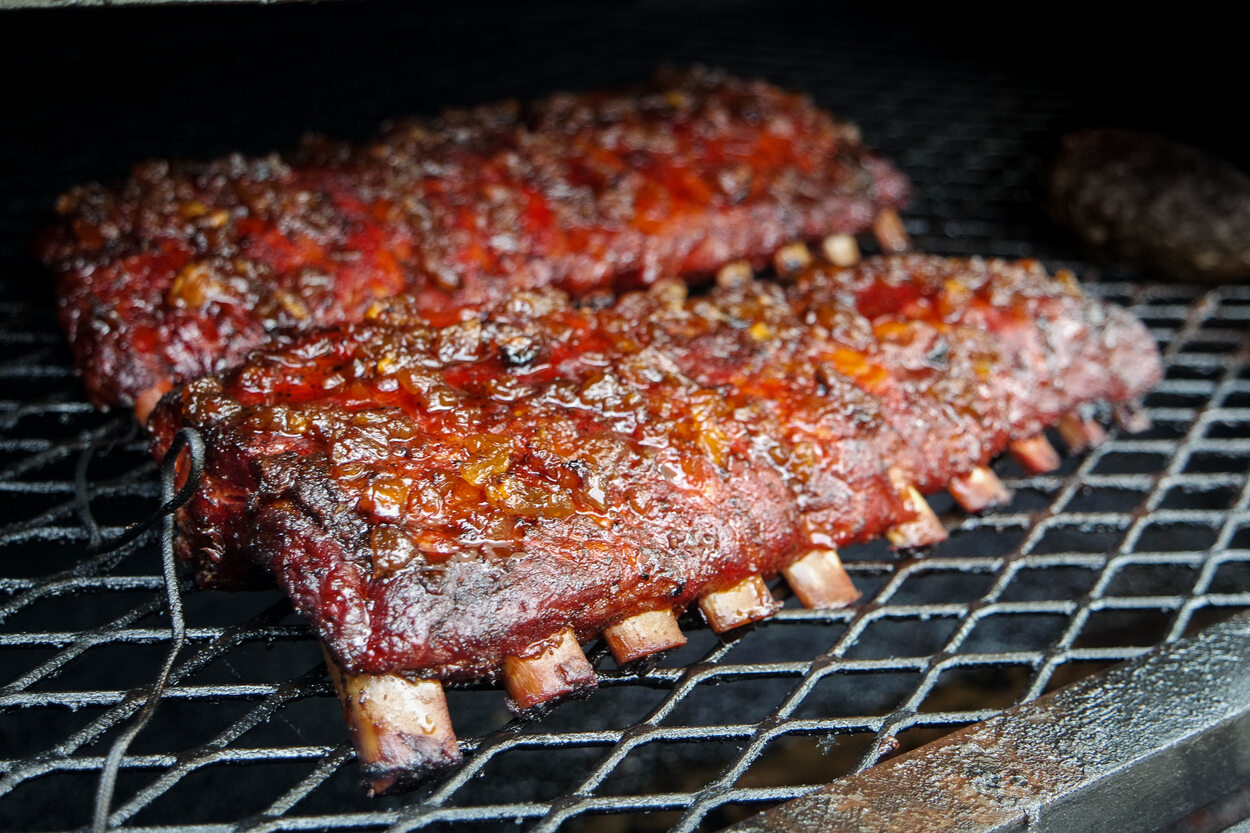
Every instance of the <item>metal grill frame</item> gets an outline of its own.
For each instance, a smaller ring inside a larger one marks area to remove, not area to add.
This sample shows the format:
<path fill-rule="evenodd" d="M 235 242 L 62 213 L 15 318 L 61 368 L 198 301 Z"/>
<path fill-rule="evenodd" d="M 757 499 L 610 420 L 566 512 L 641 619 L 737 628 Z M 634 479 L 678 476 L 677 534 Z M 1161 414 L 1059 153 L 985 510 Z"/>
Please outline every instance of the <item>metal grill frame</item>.
<path fill-rule="evenodd" d="M 654 668 L 642 679 L 613 670 L 603 648 L 591 652 L 605 689 L 642 684 L 668 691 L 660 706 L 627 730 L 546 732 L 543 724 L 502 726 L 497 732 L 464 741 L 468 762 L 409 808 L 367 813 L 367 822 L 411 830 L 428 824 L 510 818 L 542 819 L 534 829 L 551 830 L 579 814 L 680 808 L 682 830 L 725 803 L 765 805 L 804 794 L 819 784 L 745 788 L 733 786 L 774 740 L 787 735 L 875 733 L 855 769 L 863 770 L 897 749 L 896 736 L 917 727 L 958 727 L 996 714 L 996 708 L 921 711 L 945 671 L 958 668 L 1028 666 L 1032 672 L 1017 701 L 1043 694 L 1059 666 L 1079 662 L 1113 662 L 1136 657 L 1150 644 L 1080 647 L 1076 643 L 1091 616 L 1104 611 L 1164 611 L 1172 616 L 1161 642 L 1178 640 L 1199 610 L 1250 608 L 1250 592 L 1212 593 L 1211 584 L 1222 566 L 1250 561 L 1250 552 L 1233 541 L 1250 526 L 1250 494 L 1244 474 L 1185 471 L 1196 454 L 1250 454 L 1250 438 L 1209 438 L 1211 426 L 1250 422 L 1250 408 L 1224 406 L 1230 396 L 1250 397 L 1245 359 L 1186 351 L 1189 345 L 1228 338 L 1229 329 L 1202 326 L 1212 319 L 1250 320 L 1250 290 L 1225 288 L 1205 291 L 1173 286 L 1096 285 L 1099 294 L 1131 297 L 1131 308 L 1146 320 L 1174 319 L 1179 326 L 1154 331 L 1166 343 L 1168 371 L 1219 369 L 1219 379 L 1166 379 L 1152 398 L 1201 395 L 1207 402 L 1200 408 L 1149 407 L 1156 425 L 1189 424 L 1180 439 L 1117 437 L 1078 460 L 1070 472 L 1053 476 L 1006 478 L 1016 491 L 1035 490 L 1053 496 L 1046 508 L 956 519 L 952 532 L 1017 529 L 1026 533 L 1010 551 L 992 557 L 928 556 L 884 560 L 847 558 L 847 567 L 856 578 L 886 578 L 868 603 L 843 611 L 784 610 L 760 632 L 794 623 L 842 624 L 846 629 L 830 648 L 809 660 L 733 664 L 733 651 L 754 636 L 719 644 L 690 665 Z M 134 590 L 151 592 L 150 599 L 101 627 L 85 631 L 0 632 L 0 646 L 53 648 L 54 656 L 7 683 L 0 698 L 4 710 L 107 707 L 99 718 L 38 757 L 3 762 L 5 791 L 50 772 L 100 769 L 104 756 L 76 753 L 119 729 L 137 712 L 148 694 L 144 685 L 113 690 L 49 692 L 30 689 L 52 679 L 88 650 L 104 645 L 163 644 L 170 636 L 165 626 L 135 627 L 162 609 L 159 575 L 110 576 L 109 571 L 154 549 L 151 534 L 117 553 L 104 553 L 46 577 L 2 579 L 0 586 L 8 595 L 0 619 L 48 598 Z M 276 829 L 359 826 L 358 815 L 293 816 L 288 813 L 334 771 L 353 765 L 348 745 L 233 748 L 230 743 L 301 697 L 333 698 L 333 690 L 317 665 L 295 679 L 272 684 L 192 685 L 183 683 L 215 659 L 248 642 L 311 638 L 301 624 L 281 624 L 290 607 L 279 600 L 248 623 L 189 629 L 191 645 L 174 669 L 168 700 L 257 700 L 245 715 L 206 745 L 176 754 L 127 756 L 126 770 L 164 770 L 159 777 L 115 807 L 113 819 L 121 823 L 198 769 L 214 765 L 283 760 L 313 762 L 313 770 L 262 814 L 241 827 L 204 824 L 191 829 Z M 456 793 L 508 751 L 604 745 L 610 752 L 560 801 L 456 806 Z M 696 792 L 603 797 L 594 791 L 632 751 L 647 744 L 692 739 L 738 741 L 744 749 L 718 776 Z M 716 726 L 670 727 L 664 722 L 699 685 L 760 677 L 792 678 L 796 685 L 762 720 Z M 917 671 L 920 682 L 885 715 L 820 719 L 793 716 L 797 707 L 830 675 L 888 671 Z M 875 622 L 926 618 L 960 621 L 940 649 L 926 655 L 855 659 L 846 656 Z M 1062 635 L 1043 650 L 961 653 L 961 645 L 987 619 L 1043 614 L 1066 617 Z M 129 419 L 104 418 L 72 406 L 68 411 L 102 424 L 66 442 L 7 441 L 30 456 L 4 470 L 6 489 L 27 490 L 21 477 L 51 462 L 91 454 L 103 438 L 129 430 Z M 32 490 L 59 493 L 65 498 L 47 512 L 3 529 L 3 544 L 40 536 L 86 543 L 90 533 L 82 525 L 81 483 L 66 481 Z M 1098 571 L 1089 592 L 1068 600 L 1004 601 L 1003 596 L 1020 570 L 1079 567 Z M 992 576 L 990 590 L 971 602 L 906 604 L 892 601 L 913 577 L 949 571 Z M 1124 596 L 1107 593 L 1117 574 L 1137 565 L 1186 567 L 1198 571 L 1192 588 L 1185 594 Z M 1033 552 L 1051 530 L 1092 525 L 1124 531 L 1113 553 Z M 1137 545 L 1148 527 L 1191 523 L 1213 530 L 1214 543 L 1201 550 L 1138 551 Z M 91 484 L 87 497 L 155 498 L 154 467 L 144 461 L 115 480 Z M 1165 508 L 1172 491 L 1216 486 L 1237 488 L 1236 503 L 1227 511 Z M 1085 489 L 1118 489 L 1142 494 L 1132 511 L 1074 512 L 1067 505 Z M 1147 474 L 1099 473 L 1105 461 L 1116 455 L 1158 455 L 1169 461 L 1160 471 Z M 130 440 L 125 450 L 142 460 L 142 440 Z"/>
<path fill-rule="evenodd" d="M 896 158 L 916 183 L 917 197 L 905 219 L 918 248 L 939 253 L 1043 257 L 1051 267 L 1072 267 L 1096 294 L 1126 303 L 1165 345 L 1168 377 L 1146 403 L 1156 428 L 1135 438 L 1121 435 L 1049 476 L 1024 477 L 1008 462 L 996 467 L 1018 498 L 1004 510 L 978 517 L 944 512 L 953 537 L 927 554 L 897 557 L 874 545 L 846 550 L 847 569 L 866 593 L 863 605 L 838 612 L 807 611 L 790 601 L 775 619 L 727 643 L 714 638 L 692 617 L 683 621 L 693 645 L 641 676 L 617 671 L 602 645 L 590 649 L 602 690 L 537 722 L 511 721 L 502 712 L 502 694 L 482 684 L 450 692 L 454 718 L 463 726 L 464 766 L 412 795 L 371 801 L 355 790 L 356 766 L 312 638 L 276 592 L 227 597 L 182 586 L 188 605 L 188 642 L 171 675 L 163 713 L 230 713 L 221 721 L 186 727 L 172 720 L 148 731 L 125 758 L 111 822 L 129 830 L 435 829 L 439 830 L 596 829 L 599 825 L 690 831 L 718 827 L 822 785 L 775 762 L 805 754 L 835 774 L 858 771 L 942 733 L 985 719 L 1092 669 L 1124 661 L 1250 605 L 1250 374 L 1244 337 L 1250 321 L 1250 289 L 1143 282 L 1139 271 L 1087 262 L 1036 213 L 1035 177 L 1046 144 L 1073 108 L 1070 93 L 1043 82 L 962 62 L 918 42 L 866 45 L 855 29 L 837 34 L 829 48 L 778 19 L 715 24 L 701 48 L 643 27 L 664 15 L 611 23 L 644 45 L 637 57 L 621 56 L 622 74 L 659 61 L 705 60 L 729 43 L 741 50 L 725 64 L 812 92 L 818 101 L 861 123 L 870 142 Z M 0 512 L 0 824 L 37 830 L 84 824 L 109 743 L 140 710 L 168 640 L 155 532 L 120 551 L 86 557 L 96 521 L 107 538 L 158 503 L 157 472 L 129 415 L 100 415 L 83 401 L 47 300 L 30 300 L 18 283 L 0 276 L 0 491 L 9 506 Z M 54 197 L 51 180 L 35 173 L 5 205 L 0 232 L 5 269 L 23 275 L 21 251 L 33 229 L 31 204 Z M 589 85 L 591 57 L 565 54 L 540 66 L 502 57 L 530 85 Z M 692 785 L 616 792 L 668 754 L 707 769 Z M 507 783 L 537 754 L 573 775 L 555 792 L 539 778 L 529 796 L 507 798 Z M 251 802 L 232 817 L 214 817 L 195 803 L 201 776 Z M 868 62 L 879 70 L 852 89 L 813 72 L 812 63 L 826 69 Z M 132 160 L 121 145 L 77 160 L 90 176 Z M 829 694 L 853 681 L 887 705 L 865 710 Z M 989 684 L 979 702 L 961 705 L 963 674 Z M 1158 577 L 1171 569 L 1190 583 L 1158 593 Z M 1046 588 L 1052 577 L 1083 572 L 1089 583 Z M 1151 633 L 1115 625 L 1115 617 L 1155 626 Z M 621 725 L 611 725 L 621 702 L 636 711 Z M 477 78 L 483 98 L 507 83 Z M 27 552 L 48 560 L 47 568 L 19 560 Z M 43 801 L 54 825 L 31 817 Z M 101 655 L 120 657 L 112 677 Z M 784 36 L 789 53 L 778 63 L 777 44 Z M 522 26 L 534 37 L 542 21 Z M 895 690 L 881 681 L 909 679 Z"/>

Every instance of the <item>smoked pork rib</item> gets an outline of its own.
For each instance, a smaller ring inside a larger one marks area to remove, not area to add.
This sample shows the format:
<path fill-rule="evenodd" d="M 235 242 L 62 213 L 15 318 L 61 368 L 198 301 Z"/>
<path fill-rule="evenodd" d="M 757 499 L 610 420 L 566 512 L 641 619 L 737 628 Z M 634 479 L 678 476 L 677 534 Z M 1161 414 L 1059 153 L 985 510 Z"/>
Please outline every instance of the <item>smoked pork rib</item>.
<path fill-rule="evenodd" d="M 1147 330 L 1126 311 L 1085 298 L 1067 273 L 1051 278 L 1037 263 L 947 259 L 913 255 L 872 259 L 852 269 L 813 264 L 785 275 L 787 283 L 755 280 L 741 264 L 722 269 L 710 293 L 691 296 L 681 282 L 662 281 L 606 306 L 573 304 L 558 290 L 521 291 L 479 317 L 441 327 L 429 326 L 415 301 L 397 302 L 341 329 L 290 335 L 223 376 L 201 378 L 163 397 L 149 423 L 159 455 L 184 425 L 202 432 L 208 452 L 201 489 L 179 512 L 179 553 L 195 565 L 201 585 L 238 586 L 272 574 L 321 637 L 372 790 L 384 792 L 460 758 L 440 682 L 501 675 L 515 707 L 525 711 L 595 685 L 595 675 L 578 645 L 602 633 L 620 664 L 684 643 L 675 616 L 696 601 L 717 633 L 768 617 L 778 608 L 762 579 L 781 572 L 805 605 L 843 606 L 857 597 L 835 548 L 885 533 L 897 546 L 924 546 L 946 535 L 918 492 L 949 488 L 961 505 L 975 510 L 1007 496 L 986 463 L 1007 446 L 1038 470 L 1054 452 L 1039 432 L 1057 422 L 1073 446 L 1096 441 L 1098 427 L 1080 412 L 1091 403 L 1133 404 L 1161 378 L 1161 359 Z"/>
<path fill-rule="evenodd" d="M 507 103 L 390 125 L 374 140 L 356 147 L 314 139 L 286 158 L 233 156 L 205 164 L 145 163 L 117 190 L 94 185 L 74 189 L 58 201 L 60 223 L 43 236 L 41 259 L 60 276 L 60 314 L 92 400 L 99 406 L 136 403 L 142 416 L 169 385 L 228 369 L 282 328 L 318 328 L 361 319 L 377 300 L 410 294 L 420 315 L 436 324 L 449 324 L 518 290 L 554 286 L 576 294 L 609 287 L 648 285 L 659 278 L 709 276 L 728 259 L 745 258 L 761 263 L 785 242 L 858 232 L 902 206 L 908 187 L 904 176 L 865 148 L 854 125 L 836 121 L 799 94 L 705 70 L 661 74 L 648 86 L 623 92 L 555 96 L 523 106 Z"/>
<path fill-rule="evenodd" d="M 200 379 L 164 397 L 151 418 L 158 453 L 183 424 L 202 431 L 208 450 L 203 487 L 180 514 L 182 554 L 196 564 L 201 584 L 238 584 L 260 569 L 276 577 L 346 671 L 354 673 L 410 672 L 419 677 L 466 679 L 485 675 L 569 628 L 583 642 L 620 620 L 651 610 L 681 611 L 692 602 L 754 576 L 775 574 L 807 552 L 868 539 L 916 519 L 906 486 L 932 491 L 983 466 L 1012 440 L 1025 439 L 1087 402 L 1133 402 L 1161 377 L 1159 354 L 1145 328 L 1123 310 L 1084 297 L 1068 275 L 1051 278 L 1035 263 L 942 259 L 917 255 L 870 260 L 856 268 L 810 267 L 788 285 L 747 279 L 692 297 L 679 282 L 662 282 L 601 309 L 571 305 L 559 291 L 521 292 L 488 315 L 440 328 L 429 327 L 411 307 L 397 306 L 339 330 L 294 336 L 223 376 Z"/>

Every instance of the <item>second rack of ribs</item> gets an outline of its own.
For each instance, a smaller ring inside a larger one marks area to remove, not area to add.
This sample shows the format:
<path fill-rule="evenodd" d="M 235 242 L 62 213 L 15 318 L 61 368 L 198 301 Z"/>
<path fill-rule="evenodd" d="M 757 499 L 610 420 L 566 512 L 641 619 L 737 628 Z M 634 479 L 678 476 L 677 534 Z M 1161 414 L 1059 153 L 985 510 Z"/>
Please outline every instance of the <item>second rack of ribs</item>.
<path fill-rule="evenodd" d="M 649 85 L 622 91 L 553 96 L 524 105 L 502 104 L 449 112 L 434 120 L 397 122 L 373 140 L 355 146 L 315 139 L 285 157 L 228 158 L 202 164 L 148 162 L 118 189 L 92 185 L 73 189 L 58 201 L 59 222 L 45 233 L 39 249 L 44 262 L 60 276 L 60 314 L 92 400 L 98 405 L 136 404 L 142 417 L 169 386 L 231 367 L 282 329 L 315 328 L 360 320 L 376 300 L 406 293 L 427 318 L 443 325 L 459 319 L 463 310 L 488 307 L 517 289 L 557 286 L 576 295 L 607 287 L 650 284 L 661 277 L 707 277 L 732 257 L 764 261 L 786 242 L 865 230 L 903 204 L 908 182 L 891 164 L 867 151 L 853 125 L 835 120 L 804 96 L 712 71 L 663 72 Z"/>
<path fill-rule="evenodd" d="M 681 611 L 702 595 L 781 570 L 809 551 L 866 540 L 916 520 L 909 486 L 930 493 L 983 466 L 1010 442 L 1032 437 L 1073 409 L 1097 401 L 1126 402 L 1142 396 L 1160 377 L 1158 353 L 1146 329 L 1123 310 L 1084 298 L 1069 275 L 1052 278 L 1035 264 L 906 256 L 870 260 L 852 270 L 812 265 L 787 285 L 745 278 L 692 297 L 679 282 L 663 282 L 602 308 L 573 305 L 557 291 L 521 292 L 490 314 L 446 327 L 432 328 L 408 307 L 391 307 L 343 330 L 294 336 L 222 377 L 202 378 L 166 396 L 151 419 L 158 452 L 182 424 L 199 428 L 209 447 L 203 488 L 181 514 L 182 554 L 196 563 L 201 584 L 239 585 L 271 572 L 349 673 L 405 672 L 423 678 L 466 679 L 496 674 L 502 663 L 570 630 L 580 642 L 645 611 Z"/>

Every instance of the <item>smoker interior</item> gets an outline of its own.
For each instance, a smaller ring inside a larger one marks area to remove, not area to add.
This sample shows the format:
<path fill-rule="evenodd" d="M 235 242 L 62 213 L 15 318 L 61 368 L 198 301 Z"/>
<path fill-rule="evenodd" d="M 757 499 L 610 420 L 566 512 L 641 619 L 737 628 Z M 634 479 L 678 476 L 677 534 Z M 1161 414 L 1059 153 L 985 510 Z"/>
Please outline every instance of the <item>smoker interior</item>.
<path fill-rule="evenodd" d="M 448 693 L 466 756 L 465 766 L 406 796 L 365 798 L 337 704 L 311 635 L 276 591 L 225 594 L 184 587 L 188 637 L 161 708 L 122 762 L 111 822 L 129 830 L 427 829 L 440 831 L 713 830 L 1250 607 L 1250 371 L 1245 360 L 1250 288 L 1174 284 L 1161 274 L 1092 260 L 1039 210 L 1038 174 L 1064 128 L 1104 123 L 1156 128 L 1234 157 L 1247 146 L 1219 128 L 1205 66 L 1158 62 L 1149 42 L 1123 41 L 1114 55 L 1096 31 L 1036 20 L 1028 31 L 981 38 L 933 11 L 721 2 L 680 6 L 638 3 L 591 9 L 549 2 L 514 11 L 486 5 L 446 8 L 369 4 L 0 12 L 0 114 L 0 419 L 0 828 L 27 831 L 86 826 L 105 754 L 138 710 L 170 643 L 155 534 L 113 553 L 93 551 L 93 524 L 106 539 L 149 514 L 158 501 L 158 473 L 129 414 L 98 414 L 85 401 L 54 319 L 50 282 L 29 257 L 29 242 L 59 192 L 81 180 L 114 179 L 148 155 L 199 157 L 287 148 L 306 130 L 363 138 L 386 116 L 633 81 L 660 64 L 706 63 L 796 88 L 861 126 L 868 141 L 898 161 L 917 187 L 905 223 L 920 250 L 1033 258 L 1076 271 L 1095 294 L 1130 306 L 1166 349 L 1167 378 L 1146 403 L 1154 427 L 1066 461 L 1054 475 L 1026 477 L 1007 460 L 995 465 L 1016 496 L 1003 510 L 970 518 L 936 495 L 951 539 L 925 553 L 898 556 L 879 544 L 847 548 L 843 558 L 865 598 L 848 611 L 805 611 L 790 598 L 777 618 L 724 642 L 691 615 L 682 620 L 691 642 L 643 675 L 621 673 L 599 643 L 589 648 L 601 689 L 536 721 L 511 720 L 499 689 L 479 684 Z"/>

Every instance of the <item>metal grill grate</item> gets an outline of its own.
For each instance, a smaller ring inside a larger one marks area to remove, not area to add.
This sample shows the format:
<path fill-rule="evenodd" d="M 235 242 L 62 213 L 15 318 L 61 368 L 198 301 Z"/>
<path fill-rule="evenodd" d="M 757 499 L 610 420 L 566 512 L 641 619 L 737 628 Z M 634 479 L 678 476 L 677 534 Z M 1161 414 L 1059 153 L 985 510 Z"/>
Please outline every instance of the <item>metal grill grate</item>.
<path fill-rule="evenodd" d="M 907 224 L 919 248 L 940 253 L 1038 256 L 1097 281 L 1091 291 L 1131 306 L 1167 348 L 1167 378 L 1146 403 L 1155 427 L 1073 458 L 1052 476 L 1024 477 L 1007 461 L 996 466 L 1017 497 L 1003 512 L 968 518 L 935 497 L 953 535 L 921 557 L 896 557 L 881 543 L 846 549 L 843 559 L 866 597 L 851 611 L 811 612 L 790 601 L 775 619 L 726 644 L 688 617 L 689 644 L 642 677 L 618 672 L 604 648 L 591 648 L 602 686 L 589 700 L 562 705 L 540 722 L 510 722 L 500 692 L 483 685 L 452 691 L 448 699 L 467 753 L 464 767 L 411 795 L 367 800 L 315 642 L 277 592 L 186 592 L 187 639 L 162 707 L 123 760 L 112 822 L 128 829 L 232 830 L 367 829 L 530 830 L 711 830 L 1250 607 L 1250 378 L 1245 337 L 1250 319 L 1250 290 L 1143 283 L 1139 273 L 1084 263 L 1036 209 L 1035 176 L 1043 154 L 1075 106 L 1069 90 L 944 53 L 920 36 L 888 42 L 865 36 L 873 23 L 819 28 L 784 12 L 702 20 L 695 38 L 679 13 L 645 8 L 508 22 L 488 15 L 478 28 L 446 18 L 448 44 L 424 36 L 441 67 L 424 95 L 456 102 L 635 77 L 658 61 L 706 61 L 803 89 L 861 124 L 870 141 L 897 159 L 917 184 Z M 148 513 L 159 500 L 158 474 L 130 417 L 98 414 L 84 403 L 46 298 L 31 298 L 20 277 L 37 274 L 21 254 L 39 213 L 69 181 L 113 174 L 160 141 L 123 124 L 142 104 L 122 98 L 116 125 L 104 124 L 102 145 L 51 143 L 63 157 L 4 171 L 12 191 L 0 208 L 5 278 L 0 317 L 0 827 L 23 830 L 67 829 L 89 822 L 91 800 L 109 744 L 140 709 L 169 643 L 155 533 L 115 553 L 89 556 L 95 523 L 106 538 Z M 262 106 L 253 102 L 212 131 L 201 122 L 169 127 L 169 144 L 202 155 L 228 147 Z M 369 28 L 343 13 L 286 9 L 254 34 L 309 19 L 345 26 L 347 39 Z M 339 94 L 404 65 L 388 46 L 370 71 L 335 63 Z M 554 40 L 611 32 L 604 54 L 550 48 Z M 260 128 L 265 139 L 298 133 L 298 102 Z M 235 27 L 250 11 L 201 13 L 210 33 Z M 457 56 L 470 36 L 495 60 L 491 71 Z M 370 108 L 351 103 L 320 121 L 338 124 Z M 391 9 L 397 30 L 419 37 L 413 15 Z M 383 114 L 407 111 L 380 90 L 371 101 Z M 136 13 L 121 19 L 159 31 L 162 19 Z M 18 60 L 32 60 L 37 46 L 18 46 Z M 87 92 L 64 103 L 90 109 Z M 83 39 L 80 66 L 94 55 Z"/>

